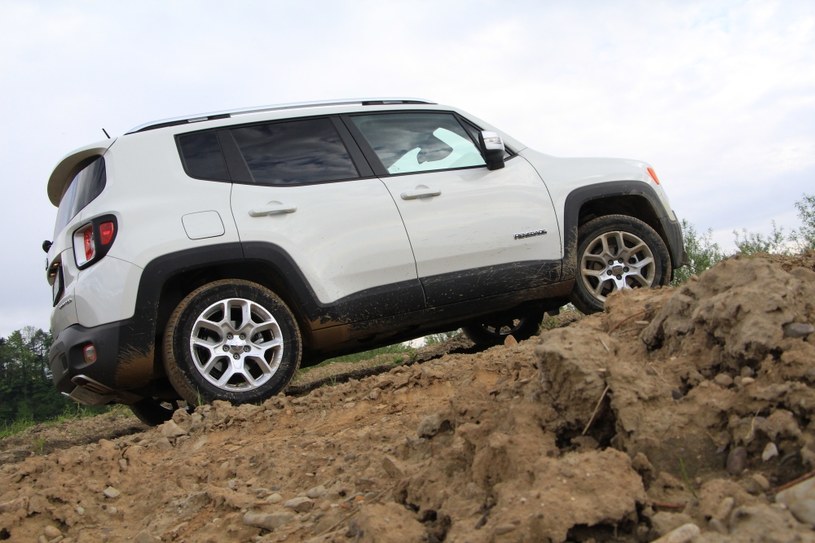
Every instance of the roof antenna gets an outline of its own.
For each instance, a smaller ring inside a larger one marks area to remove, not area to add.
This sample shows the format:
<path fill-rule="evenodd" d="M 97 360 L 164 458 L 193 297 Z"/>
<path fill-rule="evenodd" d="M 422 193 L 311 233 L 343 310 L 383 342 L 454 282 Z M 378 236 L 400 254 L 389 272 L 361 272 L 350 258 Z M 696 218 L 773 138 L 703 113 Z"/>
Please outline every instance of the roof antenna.
<path fill-rule="evenodd" d="M 102 130 L 105 135 L 109 140 L 110 138 L 110 137 L 107 131 L 103 128 L 102 129 Z"/>

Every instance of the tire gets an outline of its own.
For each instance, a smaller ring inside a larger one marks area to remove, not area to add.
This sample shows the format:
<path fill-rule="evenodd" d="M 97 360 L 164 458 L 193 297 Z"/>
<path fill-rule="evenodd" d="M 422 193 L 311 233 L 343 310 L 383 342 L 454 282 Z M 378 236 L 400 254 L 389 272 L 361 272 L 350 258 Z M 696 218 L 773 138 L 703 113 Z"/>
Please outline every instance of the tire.
<path fill-rule="evenodd" d="M 193 291 L 182 300 L 170 316 L 165 329 L 163 345 L 163 359 L 168 379 L 179 395 L 192 406 L 215 400 L 225 400 L 234 403 L 258 403 L 283 390 L 291 380 L 300 365 L 302 353 L 302 343 L 298 325 L 292 313 L 280 297 L 261 285 L 243 280 L 220 280 L 205 285 Z"/>
<path fill-rule="evenodd" d="M 142 422 L 150 426 L 157 426 L 171 419 L 175 410 L 179 408 L 178 401 L 163 401 L 151 398 L 146 398 L 128 406 L 136 417 Z"/>
<path fill-rule="evenodd" d="M 538 333 L 544 314 L 544 310 L 532 310 L 519 316 L 512 317 L 505 315 L 498 315 L 484 318 L 483 321 L 462 327 L 464 334 L 478 346 L 490 346 L 503 344 L 507 336 L 511 335 L 518 341 L 522 341 Z"/>
<path fill-rule="evenodd" d="M 608 215 L 591 220 L 579 228 L 576 261 L 576 281 L 571 297 L 572 303 L 581 311 L 587 314 L 602 311 L 607 297 L 613 292 L 623 289 L 668 285 L 672 272 L 670 256 L 663 240 L 655 230 L 641 220 L 625 215 Z"/>

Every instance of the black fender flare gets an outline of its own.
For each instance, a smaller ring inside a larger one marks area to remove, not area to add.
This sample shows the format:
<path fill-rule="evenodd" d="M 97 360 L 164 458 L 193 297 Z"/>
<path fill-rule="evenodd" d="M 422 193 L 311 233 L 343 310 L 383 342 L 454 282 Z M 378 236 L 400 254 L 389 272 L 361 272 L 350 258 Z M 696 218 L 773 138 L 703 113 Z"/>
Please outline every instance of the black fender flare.
<path fill-rule="evenodd" d="M 608 198 L 631 197 L 641 198 L 647 202 L 650 212 L 648 217 L 637 216 L 642 220 L 650 224 L 664 240 L 668 249 L 674 270 L 685 263 L 685 253 L 681 227 L 680 223 L 672 218 L 662 204 L 655 190 L 650 186 L 640 181 L 615 181 L 595 184 L 581 187 L 574 190 L 568 194 L 564 208 L 564 263 L 573 261 L 577 252 L 580 210 L 588 203 Z M 568 265 L 563 268 L 568 269 Z"/>

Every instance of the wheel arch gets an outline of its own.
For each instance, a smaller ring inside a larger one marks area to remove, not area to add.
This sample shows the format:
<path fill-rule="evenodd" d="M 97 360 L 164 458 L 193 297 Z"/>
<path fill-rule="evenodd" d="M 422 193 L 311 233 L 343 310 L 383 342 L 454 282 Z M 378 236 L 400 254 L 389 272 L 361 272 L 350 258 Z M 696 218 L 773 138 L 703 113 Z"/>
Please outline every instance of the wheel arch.
<path fill-rule="evenodd" d="M 294 315 L 301 330 L 304 350 L 311 344 L 313 319 L 317 309 L 316 297 L 302 274 L 288 254 L 279 247 L 269 246 L 264 248 L 265 258 L 249 254 L 240 243 L 231 243 L 184 250 L 157 258 L 145 267 L 140 284 L 136 302 L 137 322 L 143 323 L 142 334 L 154 344 L 159 345 L 164 328 L 173 310 L 184 297 L 197 288 L 209 282 L 224 279 L 240 279 L 255 282 L 275 292 L 286 304 Z M 159 354 L 156 349 L 156 363 L 160 365 Z"/>
<path fill-rule="evenodd" d="M 576 257 L 578 242 L 578 229 L 587 222 L 597 217 L 619 214 L 626 215 L 642 220 L 656 231 L 664 241 L 671 257 L 673 269 L 680 267 L 684 261 L 684 251 L 681 232 L 678 222 L 670 218 L 664 209 L 655 190 L 651 187 L 639 181 L 620 181 L 586 186 L 573 191 L 567 196 L 564 211 L 564 262 L 572 263 Z M 564 269 L 573 269 L 573 266 L 564 266 Z"/>

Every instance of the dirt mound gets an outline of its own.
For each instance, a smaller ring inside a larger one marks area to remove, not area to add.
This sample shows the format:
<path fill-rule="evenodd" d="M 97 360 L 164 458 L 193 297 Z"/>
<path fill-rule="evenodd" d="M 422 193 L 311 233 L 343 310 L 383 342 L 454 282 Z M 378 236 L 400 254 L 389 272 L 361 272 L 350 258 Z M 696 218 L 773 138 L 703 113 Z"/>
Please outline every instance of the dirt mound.
<path fill-rule="evenodd" d="M 223 402 L 174 415 L 174 420 L 152 430 L 4 464 L 0 470 L 0 539 L 62 541 L 427 541 L 650 541 L 670 533 L 673 541 L 813 541 L 811 480 L 796 482 L 815 468 L 815 254 L 791 259 L 746 258 L 730 259 L 679 289 L 628 292 L 611 298 L 606 312 L 545 333 L 538 338 L 473 354 L 456 354 L 334 386 L 326 386 L 299 397 L 276 397 L 259 406 L 234 407 Z"/>

